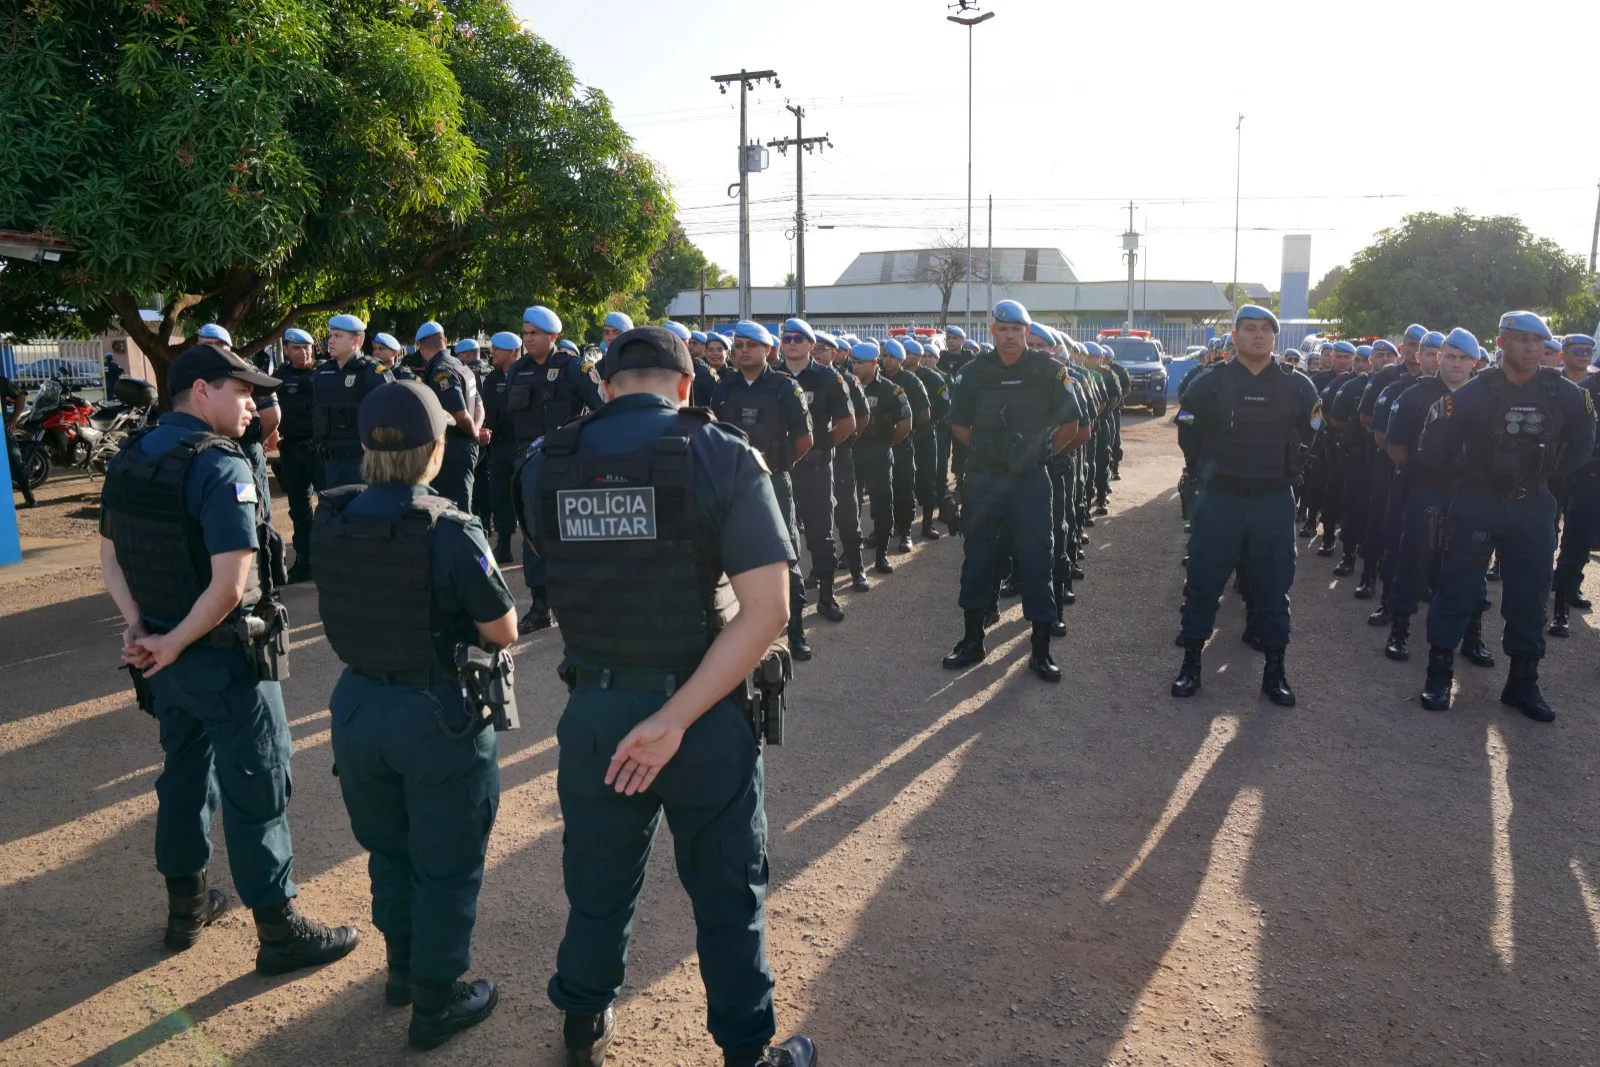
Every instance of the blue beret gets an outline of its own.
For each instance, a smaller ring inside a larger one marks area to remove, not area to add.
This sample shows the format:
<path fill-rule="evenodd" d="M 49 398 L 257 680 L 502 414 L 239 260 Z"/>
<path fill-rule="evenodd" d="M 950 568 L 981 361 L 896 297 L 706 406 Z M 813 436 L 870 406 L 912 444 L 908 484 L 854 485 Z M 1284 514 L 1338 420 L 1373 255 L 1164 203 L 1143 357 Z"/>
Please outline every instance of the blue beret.
<path fill-rule="evenodd" d="M 391 349 L 397 352 L 402 351 L 403 347 L 398 340 L 392 334 L 380 332 L 373 339 L 374 345 L 381 346 Z"/>
<path fill-rule="evenodd" d="M 604 319 L 603 326 L 625 331 L 633 329 L 634 325 L 630 316 L 622 312 L 614 311 L 607 314 Z"/>
<path fill-rule="evenodd" d="M 1480 344 L 1478 351 L 1478 358 L 1484 360 L 1489 360 L 1491 357 L 1489 352 Z M 1497 359 L 1499 355 L 1498 349 L 1494 355 Z"/>
<path fill-rule="evenodd" d="M 1429 332 L 1423 325 L 1414 323 L 1407 327 L 1404 333 L 1405 339 L 1409 341 L 1421 341 Z"/>
<path fill-rule="evenodd" d="M 1279 332 L 1280 328 L 1277 318 L 1271 311 L 1259 305 L 1247 304 L 1240 307 L 1236 315 L 1236 325 L 1240 322 L 1247 320 L 1262 320 L 1270 322 L 1275 333 Z"/>
<path fill-rule="evenodd" d="M 521 346 L 521 339 L 517 334 L 507 331 L 500 331 L 493 335 L 490 342 L 492 348 L 511 351 L 515 351 Z"/>
<path fill-rule="evenodd" d="M 1039 337 L 1054 345 L 1059 343 L 1053 330 L 1042 322 L 1035 320 L 1029 323 L 1029 333 Z"/>
<path fill-rule="evenodd" d="M 1591 348 L 1595 346 L 1595 340 L 1592 336 L 1583 334 L 1570 334 L 1565 336 L 1563 343 L 1563 347 L 1570 347 L 1587 346 Z"/>
<path fill-rule="evenodd" d="M 1356 355 L 1363 357 L 1370 358 L 1373 353 L 1373 349 L 1371 345 L 1361 345 L 1356 347 Z"/>
<path fill-rule="evenodd" d="M 1421 340 L 1420 347 L 1427 348 L 1440 348 L 1446 341 L 1444 334 L 1438 331 L 1428 331 Z"/>
<path fill-rule="evenodd" d="M 924 347 L 921 342 L 907 335 L 902 341 L 902 346 L 908 355 L 922 355 L 924 352 Z"/>
<path fill-rule="evenodd" d="M 1221 348 L 1224 340 L 1220 337 L 1212 337 L 1207 343 L 1208 350 L 1217 350 Z"/>
<path fill-rule="evenodd" d="M 707 333 L 697 330 L 691 331 L 690 338 L 697 343 L 704 344 L 707 340 Z"/>
<path fill-rule="evenodd" d="M 302 329 L 296 328 L 289 328 L 284 331 L 283 340 L 286 343 L 301 344 L 310 344 L 314 343 L 314 339 L 310 333 Z"/>
<path fill-rule="evenodd" d="M 1358 354 L 1356 346 L 1347 341 L 1341 340 L 1334 343 L 1333 348 L 1336 352 L 1354 355 Z"/>
<path fill-rule="evenodd" d="M 663 324 L 664 328 L 676 336 L 681 340 L 686 342 L 691 339 L 692 334 L 688 327 L 675 321 L 669 321 Z"/>
<path fill-rule="evenodd" d="M 884 341 L 882 347 L 882 356 L 886 358 L 891 358 L 901 360 L 905 358 L 905 348 L 898 340 L 891 338 Z"/>
<path fill-rule="evenodd" d="M 876 361 L 881 354 L 877 345 L 871 341 L 863 341 L 852 346 L 849 352 L 852 360 L 864 362 Z"/>
<path fill-rule="evenodd" d="M 575 342 L 568 339 L 564 339 L 559 341 L 556 347 L 559 350 L 565 350 L 575 355 L 581 354 L 579 349 Z"/>
<path fill-rule="evenodd" d="M 1561 343 L 1552 337 L 1545 340 L 1544 344 L 1547 350 L 1554 352 L 1559 352 L 1563 349 Z"/>
<path fill-rule="evenodd" d="M 1296 348 L 1289 348 L 1284 351 L 1283 356 L 1286 359 L 1290 357 L 1297 359 L 1301 358 L 1302 354 L 1300 350 Z"/>
<path fill-rule="evenodd" d="M 333 330 L 339 330 L 354 333 L 364 333 L 366 329 L 366 323 L 354 315 L 346 314 L 340 314 L 328 319 L 328 329 Z"/>
<path fill-rule="evenodd" d="M 456 342 L 454 349 L 455 353 L 458 357 L 464 353 L 476 353 L 479 349 L 478 342 L 472 338 L 462 338 Z"/>
<path fill-rule="evenodd" d="M 833 349 L 840 349 L 840 342 L 838 338 L 826 332 L 818 332 L 816 336 L 816 342 Z"/>
<path fill-rule="evenodd" d="M 1470 356 L 1480 356 L 1482 348 L 1475 336 L 1464 328 L 1456 327 L 1449 335 L 1444 343 L 1456 348 Z"/>
<path fill-rule="evenodd" d="M 965 352 L 971 352 L 975 353 L 980 350 L 980 346 L 974 341 L 969 339 L 964 341 L 961 346 L 961 350 Z"/>
<path fill-rule="evenodd" d="M 1499 329 L 1519 331 L 1531 333 L 1545 340 L 1552 340 L 1552 334 L 1548 326 L 1541 317 L 1531 311 L 1512 311 L 1504 314 L 1499 321 Z"/>
<path fill-rule="evenodd" d="M 1394 344 L 1385 339 L 1379 339 L 1373 343 L 1370 350 L 1374 353 L 1381 351 L 1398 356 L 1399 354 L 1398 350 Z"/>
<path fill-rule="evenodd" d="M 966 333 L 959 327 L 954 325 L 950 325 L 945 328 L 945 333 L 962 340 L 966 340 Z"/>
<path fill-rule="evenodd" d="M 755 341 L 763 346 L 772 347 L 777 343 L 765 327 L 758 323 L 746 320 L 742 320 L 734 324 L 733 333 L 736 338 L 742 338 Z"/>
<path fill-rule="evenodd" d="M 706 345 L 719 344 L 726 348 L 731 347 L 728 338 L 725 334 L 714 331 L 706 333 Z"/>
<path fill-rule="evenodd" d="M 797 333 L 805 335 L 813 344 L 817 339 L 815 331 L 805 320 L 798 318 L 789 318 L 784 322 L 781 333 Z"/>
<path fill-rule="evenodd" d="M 1020 302 L 1013 300 L 1003 300 L 995 305 L 993 312 L 993 319 L 998 322 L 1028 326 L 1032 324 L 1032 319 L 1027 310 Z"/>
<path fill-rule="evenodd" d="M 1335 350 L 1336 346 L 1333 342 L 1324 341 L 1319 344 L 1318 349 L 1319 355 L 1325 355 Z"/>
<path fill-rule="evenodd" d="M 525 309 L 523 322 L 539 330 L 554 335 L 561 334 L 563 327 L 562 322 L 558 315 L 549 308 L 536 304 Z"/>
<path fill-rule="evenodd" d="M 231 347 L 232 341 L 229 331 L 217 324 L 206 324 L 199 329 L 197 336 L 202 338 L 218 340 Z"/>
<path fill-rule="evenodd" d="M 444 330 L 441 324 L 433 320 L 428 320 L 418 327 L 415 336 L 415 342 L 419 343 L 426 339 L 444 335 Z"/>

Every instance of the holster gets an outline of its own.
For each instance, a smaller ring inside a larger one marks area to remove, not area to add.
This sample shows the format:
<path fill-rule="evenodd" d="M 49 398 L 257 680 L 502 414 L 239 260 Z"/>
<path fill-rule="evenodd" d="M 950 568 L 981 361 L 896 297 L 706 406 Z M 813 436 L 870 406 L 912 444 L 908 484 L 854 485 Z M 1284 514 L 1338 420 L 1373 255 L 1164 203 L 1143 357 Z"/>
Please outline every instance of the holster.
<path fill-rule="evenodd" d="M 743 702 L 758 749 L 765 743 L 779 746 L 783 743 L 786 703 L 785 694 L 787 681 L 793 678 L 793 660 L 788 649 L 777 648 L 770 651 L 745 681 Z"/>
<path fill-rule="evenodd" d="M 290 678 L 287 643 L 287 608 L 274 598 L 263 598 L 251 612 L 234 621 L 229 628 L 236 643 L 250 657 L 257 681 L 281 681 Z"/>
<path fill-rule="evenodd" d="M 456 666 L 461 693 L 465 703 L 474 711 L 477 717 L 469 731 L 474 732 L 487 722 L 498 732 L 520 728 L 520 721 L 514 688 L 514 660 L 509 651 L 498 646 L 491 646 L 487 649 L 467 644 L 456 645 Z"/>
<path fill-rule="evenodd" d="M 131 677 L 137 705 L 142 710 L 153 717 L 155 716 L 153 693 L 148 681 L 145 677 L 142 669 L 132 664 L 125 664 L 121 669 L 127 671 Z"/>

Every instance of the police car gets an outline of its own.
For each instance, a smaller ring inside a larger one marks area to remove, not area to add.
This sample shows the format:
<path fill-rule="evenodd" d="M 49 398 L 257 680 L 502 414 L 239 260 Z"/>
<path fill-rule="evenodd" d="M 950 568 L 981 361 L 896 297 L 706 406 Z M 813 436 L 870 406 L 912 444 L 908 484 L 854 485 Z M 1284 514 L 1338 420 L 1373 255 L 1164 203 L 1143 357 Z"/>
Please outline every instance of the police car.
<path fill-rule="evenodd" d="M 1164 416 L 1167 410 L 1168 364 L 1172 359 L 1163 351 L 1160 341 L 1151 337 L 1149 330 L 1110 329 L 1099 332 L 1098 343 L 1111 349 L 1116 360 L 1128 373 L 1130 380 L 1130 393 L 1124 402 L 1124 407 L 1145 407 L 1156 417 Z"/>

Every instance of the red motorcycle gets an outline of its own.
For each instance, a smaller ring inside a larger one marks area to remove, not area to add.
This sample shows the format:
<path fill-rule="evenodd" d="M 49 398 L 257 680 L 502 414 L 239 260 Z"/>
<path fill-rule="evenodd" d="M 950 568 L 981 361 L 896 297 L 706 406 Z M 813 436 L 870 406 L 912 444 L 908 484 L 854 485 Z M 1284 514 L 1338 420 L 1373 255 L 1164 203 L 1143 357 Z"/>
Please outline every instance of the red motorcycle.
<path fill-rule="evenodd" d="M 92 445 L 79 428 L 90 426 L 94 406 L 71 390 L 69 384 L 58 378 L 42 383 L 35 398 L 32 408 L 21 421 L 19 429 L 30 435 L 37 434 L 38 447 L 45 449 L 54 465 L 65 467 L 84 467 L 92 450 Z"/>

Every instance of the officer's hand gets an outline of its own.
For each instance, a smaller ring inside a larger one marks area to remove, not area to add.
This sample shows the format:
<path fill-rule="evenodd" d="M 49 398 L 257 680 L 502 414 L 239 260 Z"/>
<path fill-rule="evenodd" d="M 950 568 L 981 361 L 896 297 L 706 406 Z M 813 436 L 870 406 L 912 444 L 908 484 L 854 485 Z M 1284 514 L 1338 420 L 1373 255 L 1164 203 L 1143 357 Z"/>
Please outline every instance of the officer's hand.
<path fill-rule="evenodd" d="M 124 651 L 124 659 L 137 650 L 142 650 L 145 654 L 145 660 L 137 665 L 144 667 L 144 675 L 147 679 L 175 661 L 184 649 L 175 642 L 170 634 L 148 635 L 136 640 L 133 648 Z"/>
<path fill-rule="evenodd" d="M 682 729 L 651 717 L 642 721 L 623 738 L 612 758 L 605 777 L 605 784 L 614 786 L 617 792 L 630 796 L 649 788 L 661 770 L 677 752 L 683 736 Z"/>
<path fill-rule="evenodd" d="M 139 639 L 149 636 L 149 632 L 141 621 L 137 621 L 125 628 L 122 638 L 121 656 L 124 662 L 140 668 L 149 667 L 150 655 L 146 650 L 137 644 Z"/>
<path fill-rule="evenodd" d="M 492 436 L 492 432 L 487 428 L 481 428 L 478 432 L 478 442 L 482 445 L 486 445 L 490 444 Z"/>

